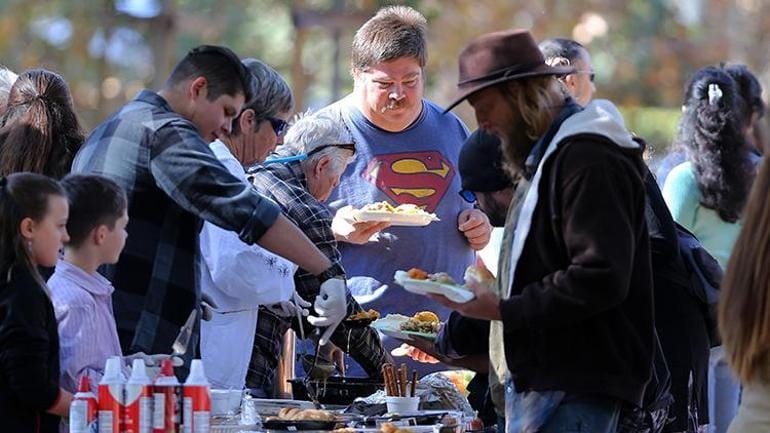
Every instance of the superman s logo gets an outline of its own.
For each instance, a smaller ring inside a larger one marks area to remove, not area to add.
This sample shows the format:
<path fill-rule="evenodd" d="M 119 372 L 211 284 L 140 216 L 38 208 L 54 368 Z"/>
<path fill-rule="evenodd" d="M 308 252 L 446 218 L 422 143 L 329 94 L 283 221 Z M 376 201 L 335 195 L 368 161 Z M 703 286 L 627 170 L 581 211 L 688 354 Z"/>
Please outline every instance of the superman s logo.
<path fill-rule="evenodd" d="M 433 213 L 447 191 L 455 174 L 455 170 L 451 163 L 438 151 L 423 151 L 380 155 L 376 156 L 371 160 L 362 174 L 365 179 L 374 185 L 398 205 L 406 203 L 424 206 L 426 211 Z"/>

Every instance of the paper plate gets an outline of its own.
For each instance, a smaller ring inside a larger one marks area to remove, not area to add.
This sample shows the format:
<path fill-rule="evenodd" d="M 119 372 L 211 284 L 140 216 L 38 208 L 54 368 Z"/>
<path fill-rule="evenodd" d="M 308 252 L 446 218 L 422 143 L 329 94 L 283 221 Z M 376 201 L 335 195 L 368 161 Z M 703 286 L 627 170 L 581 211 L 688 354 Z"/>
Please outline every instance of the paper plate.
<path fill-rule="evenodd" d="M 409 292 L 422 295 L 431 294 L 443 295 L 450 300 L 457 303 L 465 303 L 475 298 L 475 294 L 470 290 L 462 286 L 449 284 L 428 280 L 411 279 L 405 271 L 400 270 L 395 272 L 394 281 L 405 288 Z"/>
<path fill-rule="evenodd" d="M 388 222 L 394 226 L 409 226 L 418 227 L 425 226 L 434 221 L 440 220 L 435 214 L 429 213 L 410 214 L 404 213 L 398 213 L 378 211 L 373 211 L 353 210 L 352 215 L 355 222 Z"/>
<path fill-rule="evenodd" d="M 375 329 L 390 337 L 407 342 L 412 340 L 412 336 L 417 336 L 431 340 L 436 340 L 438 334 L 430 333 L 424 333 L 412 331 L 401 330 L 399 325 L 409 319 L 409 317 L 398 314 L 388 314 L 388 315 L 373 322 L 370 326 Z"/>

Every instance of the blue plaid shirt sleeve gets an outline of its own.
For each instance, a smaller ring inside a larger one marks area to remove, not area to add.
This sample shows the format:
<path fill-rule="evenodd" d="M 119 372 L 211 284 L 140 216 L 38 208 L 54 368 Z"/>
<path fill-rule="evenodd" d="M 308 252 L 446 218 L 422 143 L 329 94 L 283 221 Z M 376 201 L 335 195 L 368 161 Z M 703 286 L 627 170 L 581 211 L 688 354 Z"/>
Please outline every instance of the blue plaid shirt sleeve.
<path fill-rule="evenodd" d="M 286 165 L 270 165 L 253 170 L 251 174 L 252 183 L 258 191 L 271 198 L 282 208 L 284 215 L 294 222 L 317 247 L 334 263 L 339 263 L 341 256 L 331 227 L 332 215 L 329 209 L 318 201 L 308 192 L 306 180 L 299 163 L 291 163 Z M 260 312 L 256 332 L 255 345 L 247 379 L 248 386 L 262 387 L 272 382 L 273 374 L 277 364 L 277 358 L 273 354 L 280 345 L 280 338 L 288 327 L 288 321 L 270 314 L 266 310 Z M 372 328 L 350 329 L 341 324 L 332 335 L 331 341 L 355 359 L 370 377 L 376 378 L 380 377 L 382 364 L 387 361 L 388 355 L 376 331 Z M 319 293 L 321 283 L 315 276 L 301 268 L 294 275 L 296 292 L 311 303 Z M 349 309 L 353 313 L 363 311 L 362 307 L 356 302 L 348 290 L 347 294 Z M 305 321 L 306 328 L 311 326 Z"/>
<path fill-rule="evenodd" d="M 260 195 L 247 183 L 229 173 L 194 129 L 185 122 L 174 128 L 162 128 L 157 131 L 151 149 L 149 167 L 156 185 L 181 207 L 205 220 L 225 229 L 237 231 L 241 240 L 249 244 L 254 244 L 275 221 L 280 213 L 280 208 L 272 201 Z"/>

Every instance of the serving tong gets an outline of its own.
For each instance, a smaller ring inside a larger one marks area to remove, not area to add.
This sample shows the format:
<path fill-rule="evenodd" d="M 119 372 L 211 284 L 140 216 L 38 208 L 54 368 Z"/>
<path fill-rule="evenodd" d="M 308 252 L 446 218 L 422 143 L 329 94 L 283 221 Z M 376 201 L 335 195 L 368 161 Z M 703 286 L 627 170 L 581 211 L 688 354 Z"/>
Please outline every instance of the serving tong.
<path fill-rule="evenodd" d="M 301 311 L 297 310 L 297 318 L 301 341 L 300 345 L 301 357 L 301 361 L 306 373 L 305 377 L 303 379 L 303 383 L 307 391 L 308 396 L 311 398 L 316 409 L 323 409 L 324 407 L 319 401 L 318 397 L 322 391 L 315 387 L 311 386 L 311 372 L 315 371 L 320 354 L 320 330 L 315 330 L 316 340 L 315 352 L 311 363 L 308 358 L 305 341 L 305 334 Z M 324 386 L 326 381 L 327 376 L 323 378 Z M 308 368 L 308 364 L 310 364 L 310 368 Z"/>

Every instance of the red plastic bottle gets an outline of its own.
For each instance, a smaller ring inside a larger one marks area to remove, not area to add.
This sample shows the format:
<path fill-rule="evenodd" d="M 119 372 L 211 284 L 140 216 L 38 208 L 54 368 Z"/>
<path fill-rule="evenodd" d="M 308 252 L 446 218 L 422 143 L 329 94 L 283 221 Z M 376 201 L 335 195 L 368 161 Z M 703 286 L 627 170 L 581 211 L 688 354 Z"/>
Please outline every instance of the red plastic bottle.
<path fill-rule="evenodd" d="M 98 406 L 96 397 L 92 391 L 91 393 L 89 380 L 87 376 L 83 375 L 80 379 L 78 390 L 73 399 L 70 407 L 69 426 L 70 433 L 96 433 L 98 428 L 97 419 Z"/>
<path fill-rule="evenodd" d="M 183 392 L 183 429 L 184 433 L 209 433 L 210 429 L 211 397 L 210 399 L 210 385 L 205 376 L 203 365 L 200 359 L 192 360 L 190 373 L 184 385 Z"/>
<path fill-rule="evenodd" d="M 152 412 L 153 386 L 146 372 L 144 361 L 140 359 L 134 359 L 132 367 L 132 372 L 130 377 L 126 384 L 125 391 L 125 418 L 124 433 L 152 433 Z"/>
<path fill-rule="evenodd" d="M 179 433 L 181 413 L 180 400 L 182 390 L 179 382 L 174 375 L 172 359 L 163 359 L 161 366 L 161 371 L 155 381 L 153 388 L 153 433 Z"/>
<path fill-rule="evenodd" d="M 121 372 L 121 357 L 112 357 L 107 360 L 105 367 L 105 372 L 99 384 L 98 391 L 98 413 L 99 433 L 121 433 L 124 410 L 123 402 L 124 382 Z"/>

